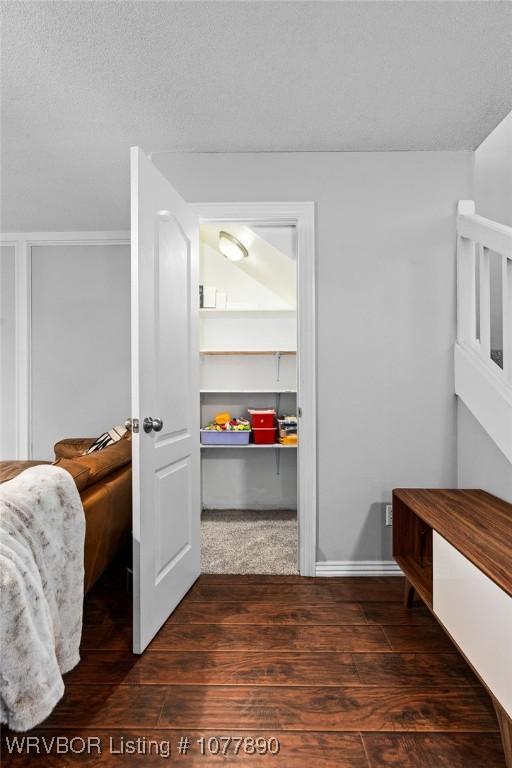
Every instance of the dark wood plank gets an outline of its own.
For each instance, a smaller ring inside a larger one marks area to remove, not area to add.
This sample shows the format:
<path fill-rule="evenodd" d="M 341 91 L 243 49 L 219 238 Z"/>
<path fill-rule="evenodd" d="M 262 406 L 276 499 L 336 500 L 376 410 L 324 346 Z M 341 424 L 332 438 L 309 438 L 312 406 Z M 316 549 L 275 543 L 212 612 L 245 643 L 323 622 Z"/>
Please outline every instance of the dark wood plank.
<path fill-rule="evenodd" d="M 245 728 L 256 729 L 362 731 L 396 730 L 413 731 L 462 731 L 495 732 L 497 727 L 493 708 L 488 696 L 477 688 L 437 689 L 374 689 L 350 687 L 330 688 L 217 686 L 217 687 L 177 686 L 169 689 L 160 719 L 160 725 L 178 728 Z"/>
<path fill-rule="evenodd" d="M 239 625 L 184 625 L 167 623 L 150 645 L 150 650 L 167 650 L 208 651 L 212 650 L 265 651 L 337 651 L 341 652 L 356 651 L 389 651 L 390 647 L 381 627 L 365 625 L 341 626 L 261 626 L 256 627 Z"/>
<path fill-rule="evenodd" d="M 398 685 L 422 687 L 432 686 L 437 687 L 466 686 L 482 686 L 461 655 L 457 653 L 424 654 L 404 653 L 375 654 L 367 653 L 360 653 L 352 656 L 362 684 L 389 687 Z"/>
<path fill-rule="evenodd" d="M 457 734 L 414 734 L 364 733 L 363 738 L 371 768 L 505 768 L 503 752 L 498 734 L 482 733 L 474 734 L 463 733 Z"/>
<path fill-rule="evenodd" d="M 301 602 L 289 602 L 285 604 L 249 602 L 244 603 L 216 602 L 204 602 L 184 600 L 168 621 L 172 624 L 208 624 L 293 625 L 305 624 L 312 625 L 339 625 L 368 624 L 362 605 L 357 603 L 343 602 L 317 606 L 313 605 L 304 606 Z"/>
<path fill-rule="evenodd" d="M 403 577 L 382 577 L 374 580 L 373 578 L 348 578 L 327 578 L 328 586 L 336 600 L 351 600 L 357 602 L 365 602 L 369 601 L 378 602 L 398 602 L 402 601 L 404 580 Z"/>
<path fill-rule="evenodd" d="M 354 576 L 324 577 L 310 577 L 298 575 L 251 574 L 201 574 L 195 583 L 195 586 L 204 586 L 216 584 L 237 584 L 254 585 L 270 583 L 287 584 L 291 583 L 303 585 L 326 584 L 324 583 L 334 584 L 338 583 L 345 584 L 349 583 L 354 584 L 368 584 L 369 577 Z M 390 579 L 394 581 L 401 579 L 403 584 L 403 577 L 399 576 L 371 576 L 370 581 L 374 584 L 388 584 Z"/>
<path fill-rule="evenodd" d="M 512 558 L 512 505 L 490 494 L 480 490 L 411 489 L 394 489 L 393 498 L 411 510 L 449 542 L 507 593 L 512 596 L 512 572 L 510 565 Z"/>
<path fill-rule="evenodd" d="M 391 577 L 384 581 L 341 579 L 336 581 L 327 578 L 305 584 L 266 583 L 262 584 L 221 584 L 203 585 L 199 582 L 189 593 L 189 599 L 205 602 L 254 602 L 267 603 L 275 601 L 285 605 L 290 601 L 294 603 L 298 602 L 304 605 L 323 605 L 335 602 L 362 602 L 367 601 L 376 602 L 387 601 L 401 602 L 403 594 L 403 579 Z"/>
<path fill-rule="evenodd" d="M 412 608 L 408 609 L 402 605 L 397 603 L 374 603 L 369 602 L 361 604 L 363 611 L 368 622 L 372 624 L 387 625 L 428 625 L 432 626 L 437 624 L 430 611 L 421 603 L 415 603 Z"/>
<path fill-rule="evenodd" d="M 290 584 L 297 584 L 314 583 L 321 580 L 319 577 L 306 577 L 298 575 L 248 574 L 201 574 L 198 580 L 198 585 L 204 586 L 218 584 L 242 584 L 249 585 L 271 583 Z"/>
<path fill-rule="evenodd" d="M 119 596 L 116 592 L 116 597 L 112 600 L 112 594 L 108 595 L 102 592 L 101 595 L 90 600 L 86 599 L 84 607 L 83 624 L 110 623 L 131 624 L 132 620 L 132 596 L 124 594 Z"/>
<path fill-rule="evenodd" d="M 108 622 L 88 624 L 83 626 L 81 642 L 81 650 L 132 650 L 132 626 L 123 624 L 112 624 Z"/>
<path fill-rule="evenodd" d="M 111 728 L 153 727 L 157 725 L 160 713 L 168 690 L 165 686 L 134 685 L 128 686 L 76 685 L 68 684 L 63 698 L 42 726 L 55 728 L 60 727 L 90 728 L 103 727 L 107 724 Z"/>
<path fill-rule="evenodd" d="M 360 734 L 350 733 L 273 732 L 268 734 L 246 733 L 225 730 L 222 734 L 206 730 L 198 731 L 190 730 L 186 732 L 169 729 L 107 731 L 103 729 L 93 731 L 100 741 L 101 754 L 81 755 L 51 753 L 50 755 L 9 755 L 6 749 L 2 752 L 2 765 L 6 768 L 30 768 L 35 764 L 49 768 L 76 768 L 77 764 L 86 765 L 90 768 L 128 768 L 142 766 L 146 768 L 159 768 L 166 765 L 182 765 L 191 768 L 224 765 L 246 766 L 250 768 L 265 768 L 269 766 L 285 768 L 368 768 L 368 763 Z M 255 756 L 242 751 L 237 754 L 201 756 L 198 739 L 220 735 L 236 738 L 246 735 L 254 737 L 261 735 L 267 737 L 274 736 L 281 742 L 278 755 Z M 90 731 L 76 729 L 37 731 L 33 735 L 44 736 L 49 740 L 53 736 L 76 737 L 86 739 L 91 735 Z M 147 751 L 134 754 L 120 754 L 121 744 L 134 743 L 138 739 L 142 740 Z M 190 751 L 185 755 L 179 755 L 177 747 L 181 736 L 188 736 L 191 742 Z M 164 756 L 167 742 L 169 743 L 171 756 L 168 760 Z M 112 752 L 110 741 L 112 737 Z"/>
<path fill-rule="evenodd" d="M 146 655 L 137 656 L 126 650 L 86 650 L 81 652 L 81 659 L 79 664 L 64 676 L 64 685 L 75 684 L 102 685 L 111 686 L 115 684 L 141 684 L 139 667 Z M 151 682 L 161 683 L 157 679 Z M 161 684 L 166 682 L 162 679 Z"/>
<path fill-rule="evenodd" d="M 96 685 L 101 684 L 192 685 L 311 685 L 318 686 L 361 685 L 352 654 L 325 653 L 269 652 L 187 652 L 149 651 L 139 658 L 128 653 L 111 651 L 107 652 L 88 652 L 83 655 L 81 663 L 66 677 L 65 684 L 74 683 Z"/>
<path fill-rule="evenodd" d="M 437 623 L 430 626 L 384 626 L 382 628 L 391 645 L 393 651 L 426 653 L 445 652 L 453 652 L 456 650 L 454 645 L 450 639 L 442 630 Z"/>

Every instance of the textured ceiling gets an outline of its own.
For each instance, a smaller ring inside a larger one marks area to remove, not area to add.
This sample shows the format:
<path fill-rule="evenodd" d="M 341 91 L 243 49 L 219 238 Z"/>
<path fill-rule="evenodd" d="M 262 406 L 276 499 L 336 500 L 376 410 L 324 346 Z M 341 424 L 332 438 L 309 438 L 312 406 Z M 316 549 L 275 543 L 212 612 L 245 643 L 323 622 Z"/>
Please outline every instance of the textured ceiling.
<path fill-rule="evenodd" d="M 512 107 L 512 2 L 492 2 L 51 2 L 3 2 L 2 6 L 2 135 L 3 229 L 44 229 L 84 227 L 127 226 L 128 147 L 134 143 L 150 150 L 193 151 L 474 149 Z"/>

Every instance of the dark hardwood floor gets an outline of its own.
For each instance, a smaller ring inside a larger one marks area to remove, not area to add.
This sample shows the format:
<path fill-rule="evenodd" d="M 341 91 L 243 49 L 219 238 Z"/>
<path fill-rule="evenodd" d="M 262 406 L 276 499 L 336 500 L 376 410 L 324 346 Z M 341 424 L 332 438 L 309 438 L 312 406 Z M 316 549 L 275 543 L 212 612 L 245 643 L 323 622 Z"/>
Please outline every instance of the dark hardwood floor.
<path fill-rule="evenodd" d="M 114 574 L 108 581 L 96 587 L 86 600 L 81 664 L 65 678 L 67 692 L 48 720 L 30 735 L 46 736 L 99 737 L 103 754 L 10 754 L 3 746 L 3 766 L 55 765 L 154 766 L 177 763 L 190 766 L 213 766 L 222 763 L 258 768 L 271 765 L 291 768 L 503 768 L 505 764 L 496 719 L 488 695 L 428 611 L 420 604 L 408 611 L 402 607 L 403 581 L 395 578 L 302 579 L 298 577 L 202 576 L 142 656 L 131 655 L 131 600 Z M 276 737 L 280 743 L 279 755 L 233 754 L 233 741 L 227 755 L 201 755 L 198 739 L 220 736 Z M 139 754 L 120 754 L 122 744 L 141 738 Z M 166 761 L 155 745 L 170 740 L 172 756 Z M 189 754 L 177 755 L 180 737 L 190 738 Z"/>

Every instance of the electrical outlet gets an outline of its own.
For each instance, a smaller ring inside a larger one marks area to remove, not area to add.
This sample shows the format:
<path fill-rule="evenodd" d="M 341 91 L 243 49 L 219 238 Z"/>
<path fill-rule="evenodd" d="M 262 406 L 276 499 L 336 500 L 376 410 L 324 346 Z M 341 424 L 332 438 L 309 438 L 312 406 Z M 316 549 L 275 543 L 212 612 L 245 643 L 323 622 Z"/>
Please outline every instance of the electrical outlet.
<path fill-rule="evenodd" d="M 385 522 L 386 526 L 392 526 L 393 520 L 393 511 L 392 504 L 386 504 L 385 509 Z"/>

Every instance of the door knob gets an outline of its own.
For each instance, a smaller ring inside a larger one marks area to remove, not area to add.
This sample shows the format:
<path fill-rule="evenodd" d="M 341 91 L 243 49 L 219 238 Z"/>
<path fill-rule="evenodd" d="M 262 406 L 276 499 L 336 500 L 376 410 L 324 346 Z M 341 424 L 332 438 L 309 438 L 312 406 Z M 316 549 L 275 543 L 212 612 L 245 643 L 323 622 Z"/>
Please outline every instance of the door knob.
<path fill-rule="evenodd" d="M 124 425 L 127 430 L 133 433 L 138 433 L 139 429 L 139 420 L 136 418 L 129 418 L 125 421 Z"/>
<path fill-rule="evenodd" d="M 158 418 L 153 419 L 152 417 L 145 417 L 143 421 L 143 428 L 146 433 L 150 433 L 151 431 L 160 432 L 163 426 L 163 421 Z"/>

